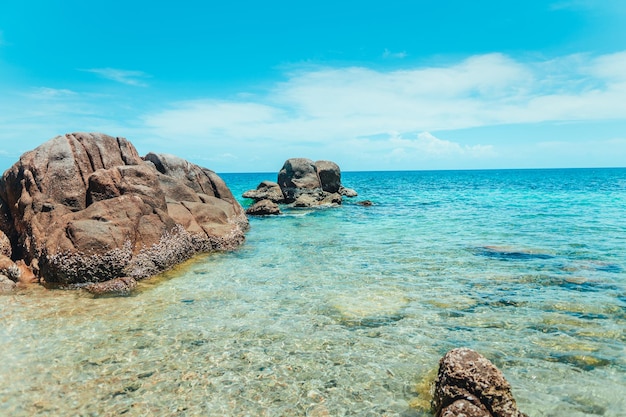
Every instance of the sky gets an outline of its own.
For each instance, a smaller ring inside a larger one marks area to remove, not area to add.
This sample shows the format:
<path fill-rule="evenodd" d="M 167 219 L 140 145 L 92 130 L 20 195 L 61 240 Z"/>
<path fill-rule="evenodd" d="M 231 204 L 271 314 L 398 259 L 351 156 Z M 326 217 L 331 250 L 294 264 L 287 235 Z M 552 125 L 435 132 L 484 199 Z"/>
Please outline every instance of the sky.
<path fill-rule="evenodd" d="M 345 171 L 595 167 L 626 167 L 626 0 L 428 0 L 344 1 L 336 0 L 232 1 L 2 0 L 0 4 L 0 170 L 8 169 L 25 152 L 58 135 L 74 132 L 100 132 L 129 139 L 142 155 L 150 152 L 174 154 L 218 172 L 277 172 L 288 157 L 334 160 Z"/>

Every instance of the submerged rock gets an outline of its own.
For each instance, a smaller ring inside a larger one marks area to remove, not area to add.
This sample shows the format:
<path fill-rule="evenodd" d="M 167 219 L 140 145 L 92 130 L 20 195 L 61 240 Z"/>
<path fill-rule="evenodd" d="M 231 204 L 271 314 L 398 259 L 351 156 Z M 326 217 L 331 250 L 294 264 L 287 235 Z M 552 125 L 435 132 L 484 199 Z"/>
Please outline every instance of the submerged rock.
<path fill-rule="evenodd" d="M 404 318 L 403 310 L 408 304 L 408 300 L 403 293 L 394 291 L 367 291 L 356 294 L 341 295 L 332 299 L 329 304 L 330 308 L 329 313 L 340 323 L 349 327 L 367 327 L 372 328 L 391 324 Z"/>
<path fill-rule="evenodd" d="M 0 179 L 0 227 L 11 242 L 12 256 L 30 265 L 36 264 L 46 282 L 68 284 L 99 282 L 129 276 L 137 279 L 153 275 L 189 258 L 198 252 L 233 249 L 243 241 L 248 222 L 243 210 L 221 178 L 211 171 L 171 155 L 148 154 L 142 159 L 130 142 L 123 138 L 96 133 L 75 133 L 56 137 L 23 155 Z"/>
<path fill-rule="evenodd" d="M 99 296 L 123 296 L 130 295 L 132 291 L 136 288 L 137 284 L 136 280 L 130 277 L 122 277 L 106 281 L 90 284 L 84 287 L 85 290 L 94 295 Z"/>
<path fill-rule="evenodd" d="M 269 200 L 274 203 L 281 204 L 290 204 L 296 207 L 313 207 L 325 205 L 342 205 L 342 196 L 353 197 L 357 196 L 356 191 L 343 187 L 341 180 L 341 172 L 339 166 L 331 161 L 314 161 L 304 158 L 293 158 L 286 161 L 278 174 L 278 182 L 264 181 L 254 190 L 246 191 L 242 197 L 254 199 L 257 203 L 263 200 Z M 256 209 L 248 213 L 255 214 Z"/>
<path fill-rule="evenodd" d="M 433 407 L 436 417 L 527 417 L 518 410 L 509 384 L 500 370 L 487 359 L 478 353 L 468 348 L 458 348 L 450 351 L 440 360 L 438 373 L 435 383 L 435 391 L 433 401 Z"/>

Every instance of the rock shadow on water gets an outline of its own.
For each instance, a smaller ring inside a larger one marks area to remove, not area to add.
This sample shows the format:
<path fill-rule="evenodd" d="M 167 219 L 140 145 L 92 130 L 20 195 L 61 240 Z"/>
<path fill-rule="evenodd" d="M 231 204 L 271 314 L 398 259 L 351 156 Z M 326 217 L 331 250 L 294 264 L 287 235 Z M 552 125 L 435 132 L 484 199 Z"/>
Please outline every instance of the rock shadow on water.
<path fill-rule="evenodd" d="M 597 368 L 602 367 L 611 366 L 612 361 L 601 357 L 588 354 L 564 353 L 552 353 L 544 359 L 550 362 L 556 362 L 569 365 L 584 371 L 591 371 Z"/>
<path fill-rule="evenodd" d="M 508 247 L 494 246 L 479 246 L 481 247 L 470 248 L 470 252 L 477 256 L 481 256 L 506 261 L 512 261 L 519 260 L 523 261 L 538 260 L 547 260 L 556 258 L 551 254 L 528 249 L 524 249 Z"/>
<path fill-rule="evenodd" d="M 620 289 L 616 285 L 596 280 L 593 280 L 582 277 L 569 277 L 562 280 L 558 285 L 563 288 L 569 290 L 581 292 L 595 292 L 616 291 Z"/>

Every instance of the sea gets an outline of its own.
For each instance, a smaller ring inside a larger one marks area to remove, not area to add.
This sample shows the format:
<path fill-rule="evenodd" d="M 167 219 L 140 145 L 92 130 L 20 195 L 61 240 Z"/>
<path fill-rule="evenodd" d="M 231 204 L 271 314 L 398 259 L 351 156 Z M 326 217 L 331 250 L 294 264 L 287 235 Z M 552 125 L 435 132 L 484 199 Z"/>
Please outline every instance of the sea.
<path fill-rule="evenodd" d="M 163 274 L 140 282 L 137 291 L 128 297 L 95 298 L 81 291 L 52 290 L 37 286 L 0 297 L 0 416 L 431 416 L 430 402 L 439 359 L 453 347 L 472 347 L 497 365 L 510 383 L 519 408 L 530 416 L 626 416 L 626 169 L 590 169 L 375 172 L 343 172 L 342 183 L 360 194 L 337 208 L 284 209 L 281 216 L 251 218 L 245 242 L 237 251 L 201 255 Z M 263 180 L 276 180 L 274 173 L 221 175 L 243 206 L 251 204 L 240 195 Z"/>

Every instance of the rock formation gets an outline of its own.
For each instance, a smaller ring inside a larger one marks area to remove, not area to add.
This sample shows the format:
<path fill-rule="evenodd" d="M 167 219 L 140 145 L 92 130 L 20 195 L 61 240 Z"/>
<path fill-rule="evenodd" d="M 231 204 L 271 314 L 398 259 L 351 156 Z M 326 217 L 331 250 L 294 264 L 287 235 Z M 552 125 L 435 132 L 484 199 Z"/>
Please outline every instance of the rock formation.
<path fill-rule="evenodd" d="M 330 161 L 314 161 L 304 158 L 293 158 L 286 161 L 278 175 L 278 182 L 264 181 L 254 190 L 245 191 L 243 197 L 255 200 L 255 204 L 248 210 L 248 214 L 276 214 L 274 208 L 269 202 L 276 204 L 290 204 L 295 207 L 311 207 L 323 205 L 341 205 L 343 196 L 352 197 L 358 195 L 354 190 L 343 187 L 341 180 L 341 174 L 339 166 L 335 163 Z M 266 207 L 272 207 L 272 213 L 264 212 Z"/>
<path fill-rule="evenodd" d="M 278 204 L 268 199 L 264 199 L 256 202 L 246 210 L 246 213 L 252 215 L 277 215 L 281 214 L 280 208 L 279 208 Z"/>
<path fill-rule="evenodd" d="M 500 371 L 487 359 L 478 353 L 468 348 L 458 348 L 450 351 L 440 360 L 438 375 L 435 382 L 435 391 L 433 401 L 433 408 L 437 417 L 526 417 L 526 415 L 520 412 L 513 397 L 510 386 Z"/>
<path fill-rule="evenodd" d="M 40 278 L 47 283 L 72 284 L 96 283 L 124 277 L 138 279 L 153 275 L 187 259 L 199 252 L 233 249 L 242 243 L 248 222 L 243 210 L 221 178 L 211 171 L 174 156 L 150 153 L 142 158 L 131 143 L 123 138 L 93 133 L 75 133 L 56 137 L 24 155 L 0 178 L 0 252 L 6 256 L 6 240 L 10 241 L 10 256 L 14 259 L 22 259 L 40 273 Z"/>

